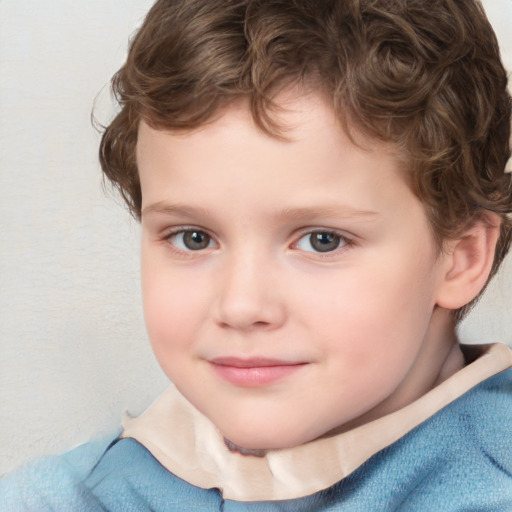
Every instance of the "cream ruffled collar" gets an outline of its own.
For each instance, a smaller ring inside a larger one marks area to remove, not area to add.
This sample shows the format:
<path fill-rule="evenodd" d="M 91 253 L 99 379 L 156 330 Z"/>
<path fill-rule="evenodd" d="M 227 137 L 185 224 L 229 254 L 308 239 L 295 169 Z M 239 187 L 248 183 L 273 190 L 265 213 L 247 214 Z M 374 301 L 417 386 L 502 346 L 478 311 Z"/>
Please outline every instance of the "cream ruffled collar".
<path fill-rule="evenodd" d="M 477 359 L 419 399 L 396 412 L 364 425 L 332 437 L 318 439 L 297 447 L 269 452 L 262 457 L 246 456 L 231 452 L 226 446 L 222 436 L 208 419 L 200 413 L 172 386 L 167 390 L 138 418 L 124 418 L 122 438 L 134 438 L 149 450 L 162 466 L 180 478 L 200 488 L 219 488 L 225 499 L 244 501 L 260 501 L 293 499 L 313 494 L 331 486 L 351 473 L 377 452 L 393 443 L 447 405 L 484 380 L 512 366 L 512 350 L 501 344 L 468 346 L 466 350 L 480 353 Z"/>

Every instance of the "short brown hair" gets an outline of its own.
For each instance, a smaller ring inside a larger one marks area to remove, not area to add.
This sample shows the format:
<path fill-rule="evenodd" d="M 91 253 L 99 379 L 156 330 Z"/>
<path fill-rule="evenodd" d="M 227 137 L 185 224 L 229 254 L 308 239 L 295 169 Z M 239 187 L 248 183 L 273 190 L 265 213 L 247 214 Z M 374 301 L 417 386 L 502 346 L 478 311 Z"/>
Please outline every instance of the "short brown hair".
<path fill-rule="evenodd" d="M 157 0 L 132 41 L 126 63 L 113 78 L 113 90 L 122 110 L 104 132 L 99 153 L 103 172 L 120 191 L 134 216 L 140 219 L 142 199 L 135 155 L 139 123 L 143 119 L 155 128 L 187 131 L 210 121 L 221 108 L 242 97 L 249 98 L 255 122 L 270 135 L 279 136 L 279 127 L 272 115 L 275 95 L 286 86 L 309 83 L 329 101 L 344 127 L 355 127 L 364 135 L 395 144 L 408 163 L 411 188 L 424 204 L 437 241 L 456 236 L 487 209 L 501 217 L 501 231 L 491 275 L 495 273 L 509 249 L 512 233 L 512 179 L 504 169 L 509 156 L 511 99 L 507 91 L 507 77 L 501 61 L 497 40 L 480 3 L 475 0 L 227 0 Z M 456 312 L 459 319 L 468 307 Z"/>

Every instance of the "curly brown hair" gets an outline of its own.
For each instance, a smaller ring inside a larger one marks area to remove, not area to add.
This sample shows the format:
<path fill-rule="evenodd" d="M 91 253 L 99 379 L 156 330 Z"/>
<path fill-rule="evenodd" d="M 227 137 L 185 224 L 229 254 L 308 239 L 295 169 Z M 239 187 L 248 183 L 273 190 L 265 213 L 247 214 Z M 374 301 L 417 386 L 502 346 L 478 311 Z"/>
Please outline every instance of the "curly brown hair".
<path fill-rule="evenodd" d="M 424 205 L 439 247 L 446 238 L 454 238 L 478 218 L 485 218 L 485 211 L 495 212 L 502 221 L 491 276 L 495 273 L 509 249 L 512 235 L 512 176 L 504 170 L 509 156 L 511 100 L 507 90 L 507 76 L 500 59 L 499 45 L 479 1 L 473 0 L 229 0 L 157 0 L 132 41 L 126 63 L 113 77 L 113 91 L 122 110 L 103 133 L 100 150 L 101 166 L 106 177 L 119 189 L 135 218 L 140 218 L 142 198 L 135 156 L 139 123 L 143 119 L 153 127 L 174 130 L 190 130 L 210 121 L 221 109 L 242 96 L 249 99 L 255 123 L 271 136 L 282 136 L 273 99 L 284 87 L 307 84 L 329 101 L 343 126 L 395 145 L 408 163 L 411 188 Z M 468 305 L 455 313 L 458 320 L 468 311 Z"/>

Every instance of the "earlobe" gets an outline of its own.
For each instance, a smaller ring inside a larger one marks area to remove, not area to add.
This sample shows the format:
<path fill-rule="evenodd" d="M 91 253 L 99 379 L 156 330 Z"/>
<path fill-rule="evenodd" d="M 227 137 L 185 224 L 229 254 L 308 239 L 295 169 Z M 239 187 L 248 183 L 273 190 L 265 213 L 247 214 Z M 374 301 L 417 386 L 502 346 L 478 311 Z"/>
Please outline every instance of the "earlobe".
<path fill-rule="evenodd" d="M 495 215 L 490 213 L 484 218 L 476 221 L 460 238 L 447 242 L 447 247 L 444 256 L 446 263 L 444 274 L 437 293 L 437 305 L 447 309 L 455 310 L 464 306 L 473 300 L 486 285 L 492 266 L 496 245 L 499 235 L 500 219 Z"/>

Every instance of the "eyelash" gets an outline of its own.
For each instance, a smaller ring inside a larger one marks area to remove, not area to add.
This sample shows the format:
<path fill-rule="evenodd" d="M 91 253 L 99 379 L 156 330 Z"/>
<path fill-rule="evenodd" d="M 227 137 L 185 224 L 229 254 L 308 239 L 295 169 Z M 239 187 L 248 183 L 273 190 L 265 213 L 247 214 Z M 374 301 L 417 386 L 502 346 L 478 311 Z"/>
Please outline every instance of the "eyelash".
<path fill-rule="evenodd" d="M 173 251 L 183 256 L 190 256 L 196 253 L 200 253 L 210 248 L 210 244 L 215 242 L 213 236 L 209 234 L 207 230 L 192 226 L 183 226 L 175 228 L 171 231 L 166 233 L 162 238 L 165 243 L 169 244 Z M 326 258 L 338 255 L 340 251 L 345 251 L 355 245 L 355 241 L 344 234 L 340 233 L 335 230 L 317 228 L 302 231 L 299 237 L 290 247 L 300 249 L 299 244 L 304 238 L 309 237 L 311 246 L 312 236 L 316 234 L 322 235 L 333 236 L 339 238 L 339 243 L 337 247 L 332 250 L 324 251 L 310 251 L 302 249 L 303 252 L 311 253 L 320 258 Z M 188 233 L 199 233 L 205 235 L 209 238 L 207 247 L 197 250 L 177 247 L 172 240 L 176 236 L 181 234 L 185 235 Z"/>

